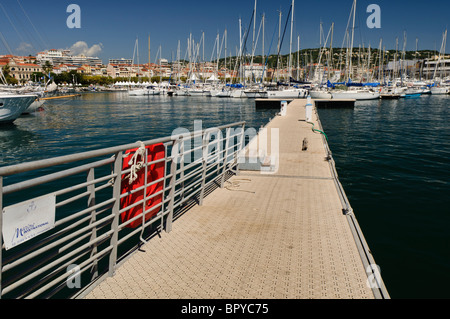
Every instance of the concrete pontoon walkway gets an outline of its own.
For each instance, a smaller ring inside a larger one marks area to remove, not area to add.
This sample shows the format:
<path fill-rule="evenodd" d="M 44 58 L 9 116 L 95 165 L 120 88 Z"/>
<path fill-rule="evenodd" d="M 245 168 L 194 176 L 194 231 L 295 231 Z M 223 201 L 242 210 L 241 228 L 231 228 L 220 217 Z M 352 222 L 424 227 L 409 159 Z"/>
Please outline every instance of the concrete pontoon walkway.
<path fill-rule="evenodd" d="M 244 171 L 228 180 L 225 188 L 215 190 L 204 199 L 203 206 L 196 206 L 175 221 L 172 232 L 153 238 L 122 265 L 114 276 L 106 279 L 84 297 L 89 299 L 116 298 L 146 299 L 150 298 L 217 299 L 229 298 L 233 299 L 362 298 L 375 298 L 374 291 L 367 286 L 368 274 L 347 215 L 343 214 L 343 207 L 327 156 L 323 136 L 311 129 L 312 125 L 305 122 L 305 100 L 295 100 L 289 104 L 286 116 L 276 116 L 266 128 L 279 128 L 280 154 L 278 171 L 272 174 Z M 302 142 L 306 136 L 308 143 L 308 149 L 302 152 Z M 317 116 L 313 113 L 313 119 L 318 129 Z"/>

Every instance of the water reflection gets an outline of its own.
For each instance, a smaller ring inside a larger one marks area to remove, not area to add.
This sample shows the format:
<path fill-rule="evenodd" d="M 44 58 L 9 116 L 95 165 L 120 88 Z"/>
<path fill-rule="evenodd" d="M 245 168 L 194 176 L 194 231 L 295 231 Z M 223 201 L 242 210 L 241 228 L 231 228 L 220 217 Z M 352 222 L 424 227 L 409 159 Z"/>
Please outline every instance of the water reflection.
<path fill-rule="evenodd" d="M 278 110 L 271 110 L 255 111 L 255 102 L 251 99 L 236 99 L 205 97 L 190 97 L 176 96 L 170 97 L 166 95 L 141 97 L 129 96 L 127 92 L 115 93 L 87 93 L 73 99 L 49 100 L 44 106 L 45 111 L 21 117 L 15 121 L 16 129 L 11 134 L 14 138 L 23 140 L 21 146 L 9 150 L 9 154 L 0 165 L 9 165 L 39 159 L 76 153 L 94 149 L 131 143 L 141 140 L 147 140 L 170 135 L 175 128 L 182 127 L 193 130 L 195 120 L 203 120 L 203 128 L 223 125 L 235 122 L 246 121 L 246 127 L 259 127 L 266 124 L 275 114 Z M 27 147 L 25 143 L 32 144 L 33 148 Z"/>

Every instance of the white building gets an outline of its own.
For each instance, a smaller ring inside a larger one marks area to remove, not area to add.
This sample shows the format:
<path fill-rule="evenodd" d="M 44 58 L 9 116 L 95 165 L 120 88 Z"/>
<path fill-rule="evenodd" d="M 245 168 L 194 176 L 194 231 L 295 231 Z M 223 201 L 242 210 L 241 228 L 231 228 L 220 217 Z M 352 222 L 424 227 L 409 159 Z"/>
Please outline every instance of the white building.
<path fill-rule="evenodd" d="M 134 64 L 132 59 L 129 59 L 122 58 L 118 59 L 109 59 L 109 64 L 120 65 L 130 65 Z"/>
<path fill-rule="evenodd" d="M 87 57 L 83 55 L 73 56 L 70 55 L 70 50 L 57 50 L 53 49 L 43 52 L 39 52 L 36 57 L 38 63 L 42 65 L 46 63 L 46 61 L 50 62 L 52 65 L 69 64 L 81 66 L 84 65 L 94 66 L 98 66 L 102 65 L 102 61 L 97 57 Z"/>
<path fill-rule="evenodd" d="M 263 67 L 265 66 L 261 64 L 255 64 L 251 65 L 247 64 L 248 65 L 244 65 L 244 77 L 257 80 L 257 82 L 263 78 L 265 78 L 267 73 L 267 68 Z"/>

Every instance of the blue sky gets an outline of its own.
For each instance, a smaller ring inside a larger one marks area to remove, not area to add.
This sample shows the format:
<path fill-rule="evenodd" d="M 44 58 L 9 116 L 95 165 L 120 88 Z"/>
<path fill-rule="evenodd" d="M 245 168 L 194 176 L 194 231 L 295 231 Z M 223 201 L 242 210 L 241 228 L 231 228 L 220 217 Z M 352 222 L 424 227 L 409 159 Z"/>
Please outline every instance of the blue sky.
<path fill-rule="evenodd" d="M 201 0 L 185 1 L 171 0 L 129 1 L 43 0 L 39 1 L 23 0 L 0 1 L 1 36 L 0 53 L 7 54 L 10 49 L 13 54 L 33 54 L 46 49 L 73 48 L 79 52 L 91 53 L 107 63 L 109 58 L 132 58 L 136 38 L 139 38 L 139 51 L 141 64 L 148 61 L 148 34 L 151 38 L 151 59 L 153 63 L 160 45 L 162 50 L 162 57 L 169 60 L 176 55 L 178 41 L 181 41 L 181 56 L 184 57 L 190 32 L 197 42 L 205 31 L 205 59 L 210 60 L 217 32 L 222 36 L 226 28 L 228 33 L 228 51 L 232 50 L 233 56 L 239 45 L 239 35 L 238 20 L 242 19 L 243 28 L 248 28 L 255 0 L 243 0 L 211 1 Z M 407 50 L 415 50 L 417 37 L 419 49 L 440 49 L 443 34 L 450 21 L 450 1 L 384 0 L 358 0 L 355 36 L 354 44 L 374 47 L 378 47 L 381 37 L 387 49 L 395 49 L 395 41 L 398 36 L 400 49 L 403 44 L 403 33 L 407 34 Z M 294 31 L 293 52 L 297 49 L 297 35 L 300 36 L 301 48 L 319 47 L 319 28 L 321 20 L 326 37 L 333 21 L 335 24 L 333 47 L 341 47 L 353 0 L 327 0 L 305 1 L 296 0 L 294 11 Z M 265 34 L 265 50 L 267 54 L 274 32 L 275 35 L 271 53 L 275 53 L 278 30 L 278 10 L 282 11 L 282 25 L 283 29 L 292 0 L 257 0 L 256 31 L 257 33 L 262 14 L 266 15 Z M 69 29 L 65 23 L 69 15 L 66 10 L 70 3 L 78 4 L 81 9 L 81 29 Z M 369 15 L 366 11 L 368 4 L 378 4 L 381 9 L 381 29 L 369 29 L 366 24 L 366 20 Z M 282 53 L 289 53 L 290 23 L 284 39 Z M 256 53 L 261 53 L 261 34 Z M 251 47 L 252 33 L 250 33 L 247 48 Z"/>

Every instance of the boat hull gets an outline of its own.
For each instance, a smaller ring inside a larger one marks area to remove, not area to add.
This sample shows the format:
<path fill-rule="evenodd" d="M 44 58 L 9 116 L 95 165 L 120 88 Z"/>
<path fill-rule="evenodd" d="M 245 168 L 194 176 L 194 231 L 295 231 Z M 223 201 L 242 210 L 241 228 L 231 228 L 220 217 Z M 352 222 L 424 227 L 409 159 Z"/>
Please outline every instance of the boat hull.
<path fill-rule="evenodd" d="M 160 95 L 161 92 L 157 90 L 150 90 L 144 89 L 142 90 L 133 90 L 129 91 L 129 95 L 132 96 L 147 96 L 156 95 Z"/>
<path fill-rule="evenodd" d="M 332 98 L 332 94 L 328 92 L 322 91 L 310 91 L 309 93 L 312 99 L 330 99 Z"/>
<path fill-rule="evenodd" d="M 380 94 L 380 98 L 383 99 L 399 99 L 401 95 L 399 94 Z"/>
<path fill-rule="evenodd" d="M 236 89 L 237 90 L 232 90 L 230 94 L 230 97 L 235 98 L 247 98 L 246 94 L 242 90 Z"/>
<path fill-rule="evenodd" d="M 11 123 L 15 121 L 19 116 L 29 108 L 32 103 L 36 100 L 37 96 L 33 95 L 0 95 L 0 123 L 4 124 L 5 123 Z"/>
<path fill-rule="evenodd" d="M 244 95 L 245 94 L 247 98 L 263 98 L 267 97 L 267 92 L 263 91 L 244 91 Z"/>
<path fill-rule="evenodd" d="M 30 113 L 35 112 L 39 110 L 43 110 L 41 108 L 42 106 L 45 102 L 45 100 L 36 99 L 23 113 Z"/>
<path fill-rule="evenodd" d="M 431 94 L 436 95 L 442 95 L 449 94 L 450 92 L 450 88 L 440 87 L 436 87 L 438 88 L 431 88 Z"/>
<path fill-rule="evenodd" d="M 287 89 L 289 90 L 271 91 L 267 91 L 267 98 L 306 98 L 308 93 L 307 90 L 301 89 Z"/>
<path fill-rule="evenodd" d="M 380 95 L 380 93 L 376 92 L 358 92 L 345 91 L 341 92 L 333 92 L 332 94 L 332 98 L 335 99 L 353 99 L 359 101 L 364 100 L 368 100 L 379 99 Z"/>

